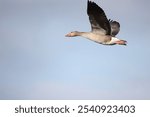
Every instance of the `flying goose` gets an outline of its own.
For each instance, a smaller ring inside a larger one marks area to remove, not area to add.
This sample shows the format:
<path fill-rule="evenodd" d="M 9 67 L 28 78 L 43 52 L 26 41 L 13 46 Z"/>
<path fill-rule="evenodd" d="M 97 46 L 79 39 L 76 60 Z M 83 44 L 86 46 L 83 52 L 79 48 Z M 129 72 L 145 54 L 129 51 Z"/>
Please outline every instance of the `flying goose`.
<path fill-rule="evenodd" d="M 77 32 L 79 31 L 70 32 L 70 33 L 66 35 L 66 37 L 70 37 L 81 36 L 88 39 L 104 45 L 117 45 L 115 44 L 122 45 L 126 45 L 127 43 L 127 41 L 119 39 L 115 37 L 119 32 L 120 30 L 120 26 L 119 22 L 108 19 L 110 20 L 108 20 L 105 14 L 105 13 L 102 8 L 98 6 L 95 2 L 88 0 L 87 5 L 87 13 L 89 17 L 89 19 L 91 26 L 91 30 L 92 28 L 91 32 Z"/>

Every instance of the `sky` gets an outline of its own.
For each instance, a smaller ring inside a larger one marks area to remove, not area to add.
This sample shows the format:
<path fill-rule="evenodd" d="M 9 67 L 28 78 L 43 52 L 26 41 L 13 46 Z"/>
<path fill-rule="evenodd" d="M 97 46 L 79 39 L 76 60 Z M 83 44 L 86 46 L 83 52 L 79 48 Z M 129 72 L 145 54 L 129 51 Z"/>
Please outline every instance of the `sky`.
<path fill-rule="evenodd" d="M 80 37 L 68 38 L 64 36 L 71 31 L 83 31 L 87 32 L 91 30 L 89 21 L 86 13 L 87 5 L 87 0 L 60 0 L 62 1 L 54 0 L 0 0 L 0 99 L 5 100 L 9 99 L 16 100 L 18 99 L 25 100 L 29 99 L 34 100 L 40 99 L 45 100 L 57 99 L 66 100 L 78 99 L 82 100 L 86 99 L 93 100 L 109 99 L 114 100 L 121 99 L 132 100 L 139 99 L 145 100 L 150 99 L 150 40 L 149 36 L 150 32 L 150 13 L 149 15 L 150 7 L 150 0 L 94 0 L 97 4 L 103 8 L 107 16 L 107 17 L 120 22 L 121 28 L 120 32 L 117 37 L 128 41 L 128 46 L 107 46 L 101 45 Z"/>

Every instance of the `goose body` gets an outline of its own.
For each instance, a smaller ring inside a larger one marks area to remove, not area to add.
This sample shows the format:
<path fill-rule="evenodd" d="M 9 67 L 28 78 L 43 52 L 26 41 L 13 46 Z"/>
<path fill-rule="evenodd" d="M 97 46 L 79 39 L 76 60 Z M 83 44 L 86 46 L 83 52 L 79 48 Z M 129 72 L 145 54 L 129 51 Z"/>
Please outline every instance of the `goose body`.
<path fill-rule="evenodd" d="M 94 2 L 88 0 L 87 9 L 87 13 L 89 17 L 90 25 L 91 23 L 91 29 L 93 29 L 89 32 L 84 32 L 74 31 L 67 34 L 66 37 L 70 37 L 81 36 L 88 39 L 98 43 L 100 44 L 107 45 L 117 45 L 115 44 L 122 45 L 126 45 L 126 42 L 128 41 L 122 40 L 121 40 L 115 37 L 119 32 L 120 30 L 120 26 L 119 22 L 111 20 L 108 20 L 105 14 L 105 13 L 101 7 L 100 7 Z"/>

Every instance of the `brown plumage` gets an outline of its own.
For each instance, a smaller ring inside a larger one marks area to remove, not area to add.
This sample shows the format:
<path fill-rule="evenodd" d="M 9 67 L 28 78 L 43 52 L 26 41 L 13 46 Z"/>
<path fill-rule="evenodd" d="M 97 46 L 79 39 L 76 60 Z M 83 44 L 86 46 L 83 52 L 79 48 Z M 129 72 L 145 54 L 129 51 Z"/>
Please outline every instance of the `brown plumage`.
<path fill-rule="evenodd" d="M 100 7 L 94 2 L 88 0 L 87 9 L 87 13 L 89 17 L 89 19 L 91 26 L 91 32 L 81 32 L 75 31 L 68 34 L 65 36 L 68 37 L 81 36 L 96 42 L 104 45 L 113 45 L 117 44 L 122 45 L 126 45 L 126 41 L 125 40 L 121 40 L 115 37 L 119 32 L 120 30 L 120 26 L 119 22 L 108 19 L 110 20 L 108 20 L 106 15 L 105 14 L 104 10 Z"/>

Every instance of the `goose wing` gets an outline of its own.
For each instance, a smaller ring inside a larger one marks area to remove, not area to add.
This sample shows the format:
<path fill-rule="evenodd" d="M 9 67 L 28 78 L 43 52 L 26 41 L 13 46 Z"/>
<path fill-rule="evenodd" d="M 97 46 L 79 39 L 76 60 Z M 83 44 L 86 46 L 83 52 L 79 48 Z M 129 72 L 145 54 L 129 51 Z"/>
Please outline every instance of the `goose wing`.
<path fill-rule="evenodd" d="M 87 13 L 88 14 L 91 25 L 92 31 L 95 32 L 107 35 L 111 35 L 111 29 L 109 21 L 106 16 L 105 13 L 102 8 L 97 5 L 97 4 L 93 2 L 88 0 L 88 4 Z"/>
<path fill-rule="evenodd" d="M 111 36 L 115 37 L 119 32 L 120 30 L 120 26 L 119 22 L 111 20 L 109 20 L 111 28 Z"/>

